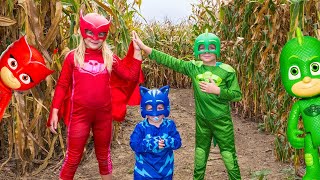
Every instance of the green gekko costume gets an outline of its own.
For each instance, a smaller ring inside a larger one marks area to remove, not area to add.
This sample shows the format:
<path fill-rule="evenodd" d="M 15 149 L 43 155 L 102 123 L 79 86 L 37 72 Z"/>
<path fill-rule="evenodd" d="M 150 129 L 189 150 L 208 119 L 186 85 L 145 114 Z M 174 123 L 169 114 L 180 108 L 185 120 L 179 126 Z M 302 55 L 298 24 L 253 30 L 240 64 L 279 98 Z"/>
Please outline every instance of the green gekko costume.
<path fill-rule="evenodd" d="M 302 180 L 320 180 L 320 162 L 318 149 L 320 145 L 320 42 L 318 39 L 308 36 L 303 36 L 300 29 L 297 29 L 297 37 L 287 42 L 283 48 L 280 57 L 280 68 L 282 81 L 287 92 L 291 95 L 299 98 L 299 100 L 293 104 L 289 117 L 287 132 L 288 140 L 293 147 L 297 149 L 301 149 L 304 148 L 306 168 L 306 173 Z M 298 124 L 300 117 L 302 117 L 304 129 L 303 131 L 298 129 Z"/>
<path fill-rule="evenodd" d="M 235 71 L 232 67 L 226 64 L 220 62 L 216 62 L 216 66 L 209 66 L 203 65 L 201 61 L 186 61 L 180 60 L 166 54 L 153 49 L 151 54 L 149 55 L 150 59 L 154 59 L 157 63 L 162 64 L 176 71 L 184 74 L 188 76 L 192 79 L 194 92 L 196 113 L 196 136 L 195 159 L 194 179 L 204 179 L 205 171 L 208 157 L 213 138 L 217 142 L 230 179 L 235 180 L 241 179 L 235 148 L 233 123 L 231 117 L 230 102 L 242 100 L 241 99 L 242 94 L 238 82 Z M 220 41 L 218 37 L 210 33 L 204 33 L 197 38 L 195 44 L 195 51 L 196 59 L 200 53 L 213 53 L 220 57 Z M 207 81 L 210 76 L 220 88 L 220 95 L 211 94 L 202 92 L 199 86 L 199 81 Z M 209 50 L 209 44 L 214 44 L 216 48 L 215 51 Z M 199 51 L 198 50 L 199 45 L 205 45 L 205 50 Z"/>

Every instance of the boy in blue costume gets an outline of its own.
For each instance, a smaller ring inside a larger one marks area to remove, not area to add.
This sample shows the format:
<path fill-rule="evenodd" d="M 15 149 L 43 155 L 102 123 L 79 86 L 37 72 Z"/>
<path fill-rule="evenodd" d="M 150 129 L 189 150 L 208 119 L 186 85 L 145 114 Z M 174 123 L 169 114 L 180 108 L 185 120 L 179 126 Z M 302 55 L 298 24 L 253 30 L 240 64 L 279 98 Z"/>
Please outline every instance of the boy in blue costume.
<path fill-rule="evenodd" d="M 181 147 L 181 140 L 180 135 L 176 128 L 174 121 L 167 118 L 170 112 L 170 108 L 168 95 L 169 91 L 169 86 L 165 86 L 159 89 L 154 89 L 150 90 L 142 86 L 140 87 L 141 99 L 141 115 L 145 119 L 137 124 L 130 138 L 130 145 L 135 154 L 136 161 L 134 171 L 134 180 L 146 180 L 150 179 L 155 180 L 172 180 L 174 168 L 174 156 L 173 151 Z"/>

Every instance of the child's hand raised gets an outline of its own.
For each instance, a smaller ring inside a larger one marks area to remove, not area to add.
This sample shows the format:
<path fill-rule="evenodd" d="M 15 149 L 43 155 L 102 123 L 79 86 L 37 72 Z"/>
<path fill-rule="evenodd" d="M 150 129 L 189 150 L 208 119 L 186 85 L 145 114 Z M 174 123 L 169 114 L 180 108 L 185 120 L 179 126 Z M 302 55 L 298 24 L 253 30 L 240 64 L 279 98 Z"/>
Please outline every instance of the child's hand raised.
<path fill-rule="evenodd" d="M 136 33 L 134 30 L 132 33 L 132 38 L 134 49 L 138 51 L 141 51 L 141 49 L 139 45 L 137 43 L 135 39 L 136 39 Z"/>
<path fill-rule="evenodd" d="M 132 34 L 132 41 L 133 39 L 135 49 L 138 48 L 142 49 L 143 51 L 147 53 L 148 56 L 151 52 L 152 50 L 152 49 L 144 44 L 139 37 L 135 31 L 133 31 Z"/>
<path fill-rule="evenodd" d="M 209 78 L 210 83 L 202 81 L 199 82 L 200 88 L 202 92 L 203 92 L 219 95 L 220 93 L 220 88 L 217 86 L 212 78 Z"/>
<path fill-rule="evenodd" d="M 142 59 L 141 49 L 136 42 L 135 40 L 134 42 L 135 36 L 134 31 L 132 32 L 132 36 L 134 51 L 134 58 L 139 60 L 143 60 Z"/>

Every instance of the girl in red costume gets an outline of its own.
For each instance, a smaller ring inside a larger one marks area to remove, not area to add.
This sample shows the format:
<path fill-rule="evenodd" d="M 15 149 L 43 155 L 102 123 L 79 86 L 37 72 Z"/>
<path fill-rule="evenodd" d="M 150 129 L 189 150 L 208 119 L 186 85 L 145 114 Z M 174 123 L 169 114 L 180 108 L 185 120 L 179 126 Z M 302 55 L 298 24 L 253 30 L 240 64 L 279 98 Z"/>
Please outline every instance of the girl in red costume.
<path fill-rule="evenodd" d="M 107 46 L 106 39 L 110 24 L 110 20 L 96 13 L 90 13 L 84 16 L 80 12 L 80 30 L 82 38 L 78 47 L 67 55 L 56 87 L 52 105 L 51 119 L 49 122 L 50 130 L 54 133 L 56 133 L 58 119 L 58 112 L 63 106 L 65 98 L 71 88 L 71 103 L 69 120 L 67 125 L 68 129 L 67 140 L 67 152 L 60 174 L 60 179 L 66 180 L 73 179 L 74 175 L 79 164 L 91 129 L 92 127 L 96 156 L 98 161 L 100 174 L 103 180 L 111 179 L 112 168 L 112 164 L 110 156 L 110 145 L 112 133 L 112 117 L 111 98 L 110 79 L 111 71 L 126 80 L 134 81 L 138 81 L 141 68 L 141 52 L 138 46 L 134 43 L 128 48 L 131 52 L 134 47 L 134 52 L 130 57 L 125 57 L 130 60 L 130 67 L 122 62 Z"/>

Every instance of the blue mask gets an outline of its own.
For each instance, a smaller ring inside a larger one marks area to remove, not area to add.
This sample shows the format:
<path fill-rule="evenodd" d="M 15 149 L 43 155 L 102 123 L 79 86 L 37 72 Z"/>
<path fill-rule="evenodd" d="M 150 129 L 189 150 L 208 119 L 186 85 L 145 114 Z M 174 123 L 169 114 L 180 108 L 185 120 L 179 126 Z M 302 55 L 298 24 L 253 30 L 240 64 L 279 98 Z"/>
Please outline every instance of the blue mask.
<path fill-rule="evenodd" d="M 141 109 L 141 114 L 144 119 L 147 116 L 145 115 L 154 116 L 158 116 L 163 115 L 167 118 L 170 112 L 170 108 L 168 95 L 169 91 L 169 85 L 162 87 L 159 89 L 153 89 L 151 90 L 146 88 L 142 86 L 140 86 L 141 101 L 140 105 Z M 164 106 L 164 110 L 159 110 L 158 112 L 157 107 L 160 103 L 161 104 Z M 146 110 L 146 106 L 148 105 L 152 106 L 152 110 Z"/>

